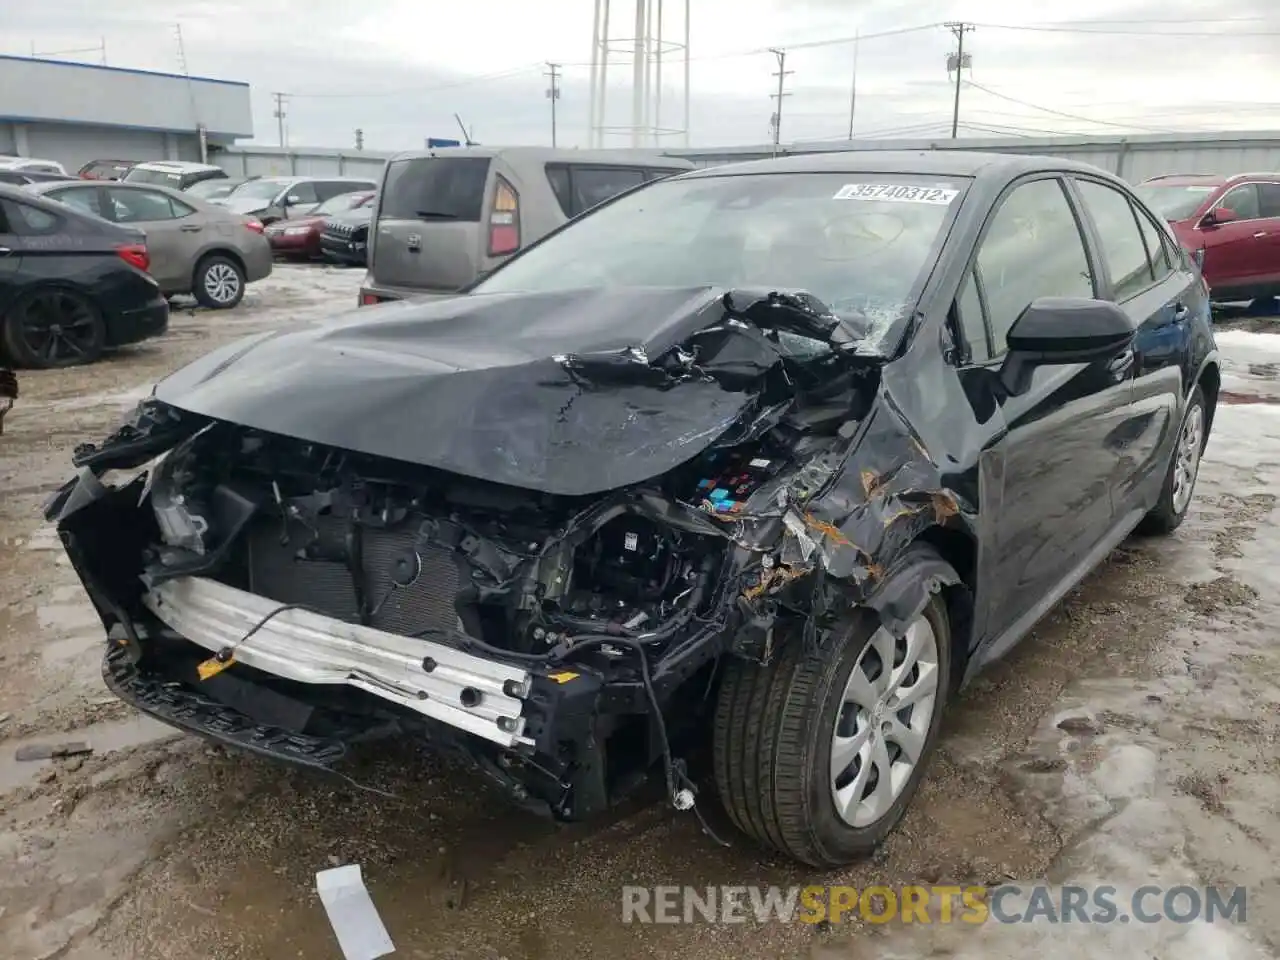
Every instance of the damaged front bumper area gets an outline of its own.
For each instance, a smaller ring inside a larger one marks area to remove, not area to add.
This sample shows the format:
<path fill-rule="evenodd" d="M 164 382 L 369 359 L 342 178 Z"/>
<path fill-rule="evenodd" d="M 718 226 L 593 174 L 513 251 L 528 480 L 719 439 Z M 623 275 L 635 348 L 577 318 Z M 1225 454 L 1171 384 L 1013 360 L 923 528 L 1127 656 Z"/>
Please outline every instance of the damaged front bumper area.
<path fill-rule="evenodd" d="M 411 481 L 373 479 L 388 465 L 365 459 L 324 478 L 314 465 L 340 453 L 203 419 L 148 400 L 129 426 L 100 446 L 78 450 L 79 474 L 55 494 L 45 509 L 108 632 L 103 678 L 114 694 L 172 726 L 276 759 L 344 774 L 344 763 L 362 744 L 395 737 L 459 755 L 532 810 L 574 820 L 604 810 L 635 786 L 663 756 L 653 706 L 672 715 L 673 732 L 688 709 L 672 700 L 685 684 L 706 674 L 728 640 L 732 596 L 723 577 L 756 554 L 735 549 L 711 515 L 664 505 L 656 493 L 556 505 L 543 496 L 532 514 L 523 493 L 410 467 Z M 660 530 L 665 509 L 681 532 Z M 645 670 L 634 654 L 644 643 Z"/>

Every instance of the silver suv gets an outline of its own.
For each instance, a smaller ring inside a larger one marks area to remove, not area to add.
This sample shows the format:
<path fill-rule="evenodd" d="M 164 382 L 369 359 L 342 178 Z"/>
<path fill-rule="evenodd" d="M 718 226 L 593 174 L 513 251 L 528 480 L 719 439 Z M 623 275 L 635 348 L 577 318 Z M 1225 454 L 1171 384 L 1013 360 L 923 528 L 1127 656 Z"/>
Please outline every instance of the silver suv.
<path fill-rule="evenodd" d="M 240 214 L 256 216 L 265 224 L 284 219 L 292 219 L 308 215 L 326 201 L 341 194 L 377 190 L 377 179 L 350 177 L 262 177 L 246 181 L 224 197 L 210 201 Z"/>
<path fill-rule="evenodd" d="M 369 271 L 360 294 L 360 305 L 421 295 L 457 291 L 578 214 L 633 187 L 694 168 L 685 160 L 628 151 L 561 150 L 535 147 L 506 148 L 450 148 L 397 155 L 388 164 L 369 235 Z"/>

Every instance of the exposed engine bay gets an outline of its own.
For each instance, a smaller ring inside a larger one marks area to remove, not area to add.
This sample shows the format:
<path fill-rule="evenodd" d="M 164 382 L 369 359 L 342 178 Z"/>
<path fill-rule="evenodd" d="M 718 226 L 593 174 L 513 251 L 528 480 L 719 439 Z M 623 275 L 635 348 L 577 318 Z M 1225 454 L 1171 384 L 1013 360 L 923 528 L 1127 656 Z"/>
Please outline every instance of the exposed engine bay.
<path fill-rule="evenodd" d="M 519 798 L 569 818 L 607 807 L 661 760 L 674 793 L 684 778 L 670 744 L 702 714 L 721 656 L 765 657 L 785 629 L 810 636 L 823 627 L 824 568 L 856 550 L 812 508 L 840 476 L 877 388 L 878 367 L 840 339 L 840 325 L 811 298 L 769 294 L 736 306 L 727 293 L 698 308 L 696 326 L 651 358 L 643 348 L 556 356 L 527 382 L 561 392 L 561 411 L 621 394 L 611 431 L 680 412 L 681 391 L 717 390 L 732 413 L 712 434 L 691 432 L 644 451 L 652 465 L 627 461 L 627 449 L 595 451 L 605 474 L 651 471 L 620 487 L 554 470 L 514 484 L 515 466 L 498 472 L 503 480 L 382 455 L 387 438 L 365 434 L 343 447 L 323 441 L 331 427 L 322 417 L 308 439 L 245 422 L 270 413 L 224 417 L 159 389 L 111 439 L 76 452 L 81 472 L 47 507 L 113 639 L 103 672 L 119 695 L 167 721 L 284 759 L 329 768 L 360 740 L 412 732 L 460 751 Z M 442 452 L 444 462 L 466 466 L 503 453 Z M 131 483 L 113 488 L 97 479 L 107 471 L 141 468 Z M 576 440 L 570 455 L 589 462 Z"/>

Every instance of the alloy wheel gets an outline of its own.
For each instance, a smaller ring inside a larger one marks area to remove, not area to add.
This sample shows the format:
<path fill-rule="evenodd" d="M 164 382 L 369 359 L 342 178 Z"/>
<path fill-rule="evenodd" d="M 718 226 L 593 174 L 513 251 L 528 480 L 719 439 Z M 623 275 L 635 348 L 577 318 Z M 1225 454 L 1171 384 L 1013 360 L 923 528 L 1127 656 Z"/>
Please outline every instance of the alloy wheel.
<path fill-rule="evenodd" d="M 240 279 L 238 273 L 232 265 L 224 262 L 214 262 L 206 269 L 203 282 L 204 288 L 210 299 L 220 304 L 230 303 L 236 298 L 240 289 Z"/>
<path fill-rule="evenodd" d="M 843 821 L 856 828 L 866 828 L 885 816 L 906 786 L 921 759 L 932 723 L 938 696 L 938 641 L 930 621 L 922 613 L 912 622 L 903 636 L 897 639 L 883 627 L 876 630 L 848 676 L 831 743 L 831 789 L 836 811 Z"/>
<path fill-rule="evenodd" d="M 24 302 L 11 322 L 16 324 L 19 336 L 30 351 L 32 357 L 46 367 L 94 359 L 99 351 L 99 334 L 96 314 L 91 305 L 81 297 L 61 291 L 48 291 L 37 294 Z"/>
<path fill-rule="evenodd" d="M 1172 505 L 1175 513 L 1181 514 L 1189 504 L 1198 472 L 1204 438 L 1204 414 L 1203 407 L 1197 403 L 1188 411 L 1179 436 L 1175 457 L 1172 497 Z"/>

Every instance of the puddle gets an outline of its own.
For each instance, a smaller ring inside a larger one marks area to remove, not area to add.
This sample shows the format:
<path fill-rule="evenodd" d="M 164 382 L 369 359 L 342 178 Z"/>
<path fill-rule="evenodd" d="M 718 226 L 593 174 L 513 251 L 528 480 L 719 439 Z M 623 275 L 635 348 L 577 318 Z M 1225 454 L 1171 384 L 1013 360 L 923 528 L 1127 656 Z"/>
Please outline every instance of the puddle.
<path fill-rule="evenodd" d="M 67 760 L 18 761 L 14 758 L 19 748 L 30 745 L 84 742 L 93 748 L 92 757 L 181 736 L 180 731 L 149 717 L 140 714 L 123 720 L 104 722 L 66 733 L 0 742 L 0 788 L 0 794 L 35 783 L 42 772 Z"/>

